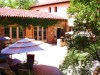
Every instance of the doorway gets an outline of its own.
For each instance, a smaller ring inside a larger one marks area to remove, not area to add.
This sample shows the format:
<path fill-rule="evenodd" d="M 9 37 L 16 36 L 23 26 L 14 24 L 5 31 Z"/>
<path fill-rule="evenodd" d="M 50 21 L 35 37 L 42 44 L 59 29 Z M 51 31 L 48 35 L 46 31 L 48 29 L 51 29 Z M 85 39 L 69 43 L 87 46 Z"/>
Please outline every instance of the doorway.
<path fill-rule="evenodd" d="M 63 37 L 63 29 L 61 28 L 57 28 L 57 39 L 59 39 L 62 35 Z"/>

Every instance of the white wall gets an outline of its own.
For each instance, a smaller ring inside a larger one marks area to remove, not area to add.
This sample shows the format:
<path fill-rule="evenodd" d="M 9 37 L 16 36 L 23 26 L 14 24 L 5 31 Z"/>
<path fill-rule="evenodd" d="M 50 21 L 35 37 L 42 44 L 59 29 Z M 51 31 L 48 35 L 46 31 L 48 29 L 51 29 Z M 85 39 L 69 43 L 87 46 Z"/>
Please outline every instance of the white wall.
<path fill-rule="evenodd" d="M 67 13 L 67 8 L 68 8 L 70 4 L 68 3 L 63 3 L 59 4 L 55 4 L 42 6 L 36 7 L 31 9 L 36 10 L 37 10 L 45 12 L 49 12 L 49 6 L 50 8 L 51 6 L 51 12 L 49 13 L 55 14 L 53 15 L 57 15 L 63 17 L 69 20 L 68 21 L 68 23 L 69 26 L 74 26 L 73 23 L 74 20 L 72 19 L 68 19 L 68 18 Z M 57 7 L 57 12 L 54 12 L 54 7 Z"/>
<path fill-rule="evenodd" d="M 37 10 L 45 12 L 49 12 L 49 7 L 51 7 L 51 13 L 62 17 L 67 18 L 67 16 L 66 12 L 68 7 L 69 7 L 69 3 L 64 3 L 60 4 L 57 4 L 44 6 L 33 8 L 33 10 Z M 54 7 L 57 7 L 57 12 L 54 12 Z"/>

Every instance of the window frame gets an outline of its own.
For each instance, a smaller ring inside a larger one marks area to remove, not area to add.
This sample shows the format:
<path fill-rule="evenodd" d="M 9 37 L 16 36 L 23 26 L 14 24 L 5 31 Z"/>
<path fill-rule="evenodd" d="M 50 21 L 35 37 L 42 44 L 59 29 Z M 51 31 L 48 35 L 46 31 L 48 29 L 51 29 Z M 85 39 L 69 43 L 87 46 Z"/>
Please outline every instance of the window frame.
<path fill-rule="evenodd" d="M 45 41 L 46 40 L 47 32 L 46 33 L 46 28 L 44 28 L 40 26 L 35 26 L 34 29 L 35 27 L 34 32 L 34 39 L 39 40 Z"/>
<path fill-rule="evenodd" d="M 51 12 L 51 7 L 48 8 L 49 12 Z"/>

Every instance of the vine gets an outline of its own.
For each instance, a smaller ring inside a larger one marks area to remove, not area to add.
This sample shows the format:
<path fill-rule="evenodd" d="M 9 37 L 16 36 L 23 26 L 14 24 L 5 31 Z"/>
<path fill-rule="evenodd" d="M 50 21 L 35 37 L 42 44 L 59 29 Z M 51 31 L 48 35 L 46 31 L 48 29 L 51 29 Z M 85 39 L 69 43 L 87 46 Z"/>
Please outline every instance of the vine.
<path fill-rule="evenodd" d="M 14 17 L 0 17 L 0 25 L 6 26 L 12 24 L 16 24 L 20 25 L 24 27 L 26 27 L 30 24 L 35 25 L 33 26 L 39 25 L 40 26 L 47 27 L 51 25 L 53 25 L 57 23 L 59 23 L 60 20 L 49 19 L 35 18 L 28 18 Z"/>

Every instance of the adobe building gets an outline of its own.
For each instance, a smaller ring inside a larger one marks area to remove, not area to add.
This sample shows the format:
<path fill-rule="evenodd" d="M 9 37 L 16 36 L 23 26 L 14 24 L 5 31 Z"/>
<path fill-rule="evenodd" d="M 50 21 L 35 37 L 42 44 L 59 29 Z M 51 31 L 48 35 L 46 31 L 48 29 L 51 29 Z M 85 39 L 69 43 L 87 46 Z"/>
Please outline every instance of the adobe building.
<path fill-rule="evenodd" d="M 73 23 L 74 19 L 72 18 L 69 19 L 68 17 L 67 10 L 70 6 L 70 0 L 49 0 L 47 1 L 45 0 L 45 2 L 39 3 L 30 7 L 30 10 L 40 11 L 45 12 L 47 12 L 61 17 L 66 18 L 67 22 L 68 21 L 67 25 L 69 26 L 68 30 L 71 31 L 73 30 L 74 24 Z"/>
<path fill-rule="evenodd" d="M 69 8 L 70 4 L 70 0 L 49 0 L 42 3 L 39 3 L 30 7 L 30 10 L 38 11 L 47 12 L 51 14 L 59 16 L 65 18 L 67 21 L 66 25 L 64 27 L 60 22 L 59 25 L 52 26 L 54 27 L 50 29 L 54 29 L 54 32 L 57 40 L 58 39 L 62 36 L 61 35 L 60 33 L 62 33 L 62 31 L 64 31 L 63 33 L 69 32 L 67 31 L 73 31 L 74 26 L 73 21 L 75 19 L 71 18 L 70 19 L 68 18 L 67 9 Z M 66 29 L 66 30 L 65 32 L 64 30 L 65 27 Z M 63 34 L 64 38 L 66 36 Z"/>
<path fill-rule="evenodd" d="M 4 19 L 12 20 L 9 18 L 13 18 L 13 23 L 15 18 L 15 20 L 20 18 L 24 20 L 25 18 L 25 21 L 23 21 L 23 25 L 25 24 L 27 23 L 25 23 L 27 19 L 36 19 L 38 21 L 38 25 L 35 25 L 35 21 L 33 24 L 33 22 L 29 24 L 28 22 L 28 26 L 25 28 L 23 28 L 23 26 L 16 23 L 6 25 L 5 27 L 5 25 L 1 25 L 0 28 L 0 36 L 6 36 L 10 37 L 12 42 L 14 42 L 20 39 L 25 37 L 32 38 L 38 40 L 44 41 L 50 43 L 56 43 L 58 38 L 59 39 L 62 35 L 63 37 L 65 36 L 65 32 L 69 31 L 70 29 L 69 22 L 68 24 L 68 19 L 66 13 L 67 9 L 69 6 L 69 1 L 67 0 L 56 0 L 58 1 L 43 4 L 39 4 L 31 7 L 30 10 L 14 9 L 8 8 L 10 9 L 6 8 L 0 8 L 0 18 L 1 24 L 3 21 L 7 21 Z M 48 25 L 45 27 L 42 26 L 45 24 L 50 23 L 50 22 L 55 21 L 55 20 L 59 22 L 49 25 Z M 46 22 L 42 24 L 42 21 Z"/>

